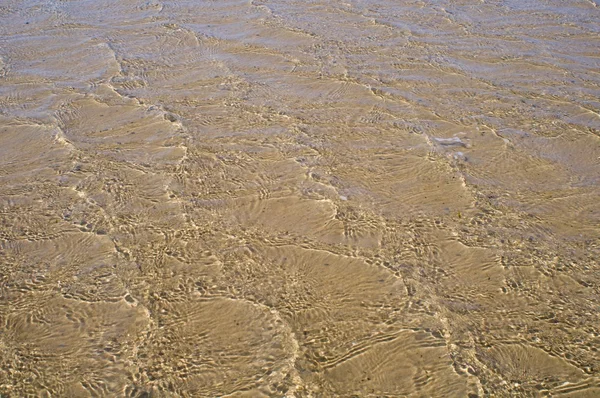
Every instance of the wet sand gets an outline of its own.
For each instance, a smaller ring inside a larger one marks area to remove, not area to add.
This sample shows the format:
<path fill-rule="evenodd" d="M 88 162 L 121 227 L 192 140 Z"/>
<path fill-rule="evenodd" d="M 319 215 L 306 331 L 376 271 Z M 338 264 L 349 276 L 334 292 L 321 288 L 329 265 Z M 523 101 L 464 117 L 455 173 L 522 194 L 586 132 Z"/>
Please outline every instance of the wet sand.
<path fill-rule="evenodd" d="M 79 397 L 262 397 L 539 396 L 596 397 L 600 392 L 600 7 L 591 0 L 380 0 L 108 1 L 4 0 L 0 6 L 0 396 Z"/>

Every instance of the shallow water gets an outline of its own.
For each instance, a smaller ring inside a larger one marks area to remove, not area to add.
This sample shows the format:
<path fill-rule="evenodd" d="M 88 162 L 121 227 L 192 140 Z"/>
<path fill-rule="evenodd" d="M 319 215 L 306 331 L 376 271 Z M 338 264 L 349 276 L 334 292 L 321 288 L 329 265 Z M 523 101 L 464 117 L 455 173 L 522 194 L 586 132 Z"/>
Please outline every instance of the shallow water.
<path fill-rule="evenodd" d="M 0 395 L 81 397 L 270 396 L 305 397 L 360 396 L 600 396 L 600 8 L 591 0 L 377 0 L 113 1 L 3 0 L 0 13 Z"/>

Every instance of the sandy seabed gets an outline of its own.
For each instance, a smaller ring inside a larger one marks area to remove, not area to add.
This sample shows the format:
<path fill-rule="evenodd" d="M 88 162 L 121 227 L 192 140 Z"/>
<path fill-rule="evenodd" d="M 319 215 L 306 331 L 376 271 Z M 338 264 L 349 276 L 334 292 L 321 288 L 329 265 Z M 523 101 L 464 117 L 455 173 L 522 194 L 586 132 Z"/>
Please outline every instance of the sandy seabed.
<path fill-rule="evenodd" d="M 0 397 L 427 397 L 600 396 L 600 8 L 591 0 L 401 0 L 107 1 L 5 0 L 0 3 Z"/>

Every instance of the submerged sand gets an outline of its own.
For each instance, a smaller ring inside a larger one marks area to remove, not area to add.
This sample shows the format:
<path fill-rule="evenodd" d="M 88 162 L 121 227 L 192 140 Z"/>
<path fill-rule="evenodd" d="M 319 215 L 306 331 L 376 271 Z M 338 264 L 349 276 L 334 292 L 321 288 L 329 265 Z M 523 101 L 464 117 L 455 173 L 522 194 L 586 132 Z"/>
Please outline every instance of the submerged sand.
<path fill-rule="evenodd" d="M 590 0 L 386 0 L 78 1 L 4 0 L 0 6 L 0 396 L 252 397 L 545 396 L 591 397 L 600 395 L 600 9 Z"/>

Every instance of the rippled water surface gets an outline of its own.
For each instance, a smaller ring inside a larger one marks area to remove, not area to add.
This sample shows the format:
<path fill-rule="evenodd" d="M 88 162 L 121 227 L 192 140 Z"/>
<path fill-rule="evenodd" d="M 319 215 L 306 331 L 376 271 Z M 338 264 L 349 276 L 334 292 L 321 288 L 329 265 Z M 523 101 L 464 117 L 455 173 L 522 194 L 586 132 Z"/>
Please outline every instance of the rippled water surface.
<path fill-rule="evenodd" d="M 539 396 L 598 397 L 600 393 L 600 12 L 596 0 L 193 0 L 2 0 L 0 8 L 0 396 L 111 397 L 258 397 Z"/>

